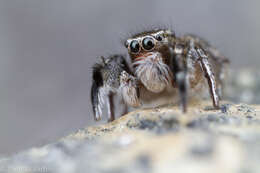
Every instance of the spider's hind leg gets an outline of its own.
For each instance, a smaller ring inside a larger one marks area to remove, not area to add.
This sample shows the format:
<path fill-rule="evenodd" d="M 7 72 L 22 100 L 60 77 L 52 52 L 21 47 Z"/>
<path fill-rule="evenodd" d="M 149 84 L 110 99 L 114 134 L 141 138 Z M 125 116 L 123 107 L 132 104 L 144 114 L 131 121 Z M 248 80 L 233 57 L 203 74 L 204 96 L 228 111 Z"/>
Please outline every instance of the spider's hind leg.
<path fill-rule="evenodd" d="M 189 49 L 188 54 L 190 57 L 191 58 L 200 64 L 201 68 L 204 73 L 204 75 L 207 80 L 209 87 L 210 94 L 212 99 L 214 108 L 218 109 L 219 107 L 219 98 L 217 85 L 215 75 L 211 67 L 211 65 L 209 61 L 209 58 L 205 51 L 197 45 L 196 46 L 193 40 L 190 40 L 190 45 Z"/>
<path fill-rule="evenodd" d="M 204 72 L 205 76 L 207 79 L 209 85 L 210 91 L 211 96 L 213 101 L 213 106 L 218 109 L 219 107 L 219 96 L 218 94 L 216 80 L 213 72 L 211 68 L 211 66 L 208 60 L 208 57 L 202 49 L 198 48 L 197 51 L 200 57 L 199 61 Z"/>
<path fill-rule="evenodd" d="M 209 47 L 208 50 L 211 56 L 215 62 L 216 65 L 218 70 L 216 74 L 216 79 L 218 82 L 218 86 L 217 84 L 218 93 L 221 100 L 222 98 L 225 93 L 224 94 L 225 81 L 227 80 L 228 74 L 228 66 L 230 63 L 229 59 L 221 54 L 218 50 L 212 47 Z"/>

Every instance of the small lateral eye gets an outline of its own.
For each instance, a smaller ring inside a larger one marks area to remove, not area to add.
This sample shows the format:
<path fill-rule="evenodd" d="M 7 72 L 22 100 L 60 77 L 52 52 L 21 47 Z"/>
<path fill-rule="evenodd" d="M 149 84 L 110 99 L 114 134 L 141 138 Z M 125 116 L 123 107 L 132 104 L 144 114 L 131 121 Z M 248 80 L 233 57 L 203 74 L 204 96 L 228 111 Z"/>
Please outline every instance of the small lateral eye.
<path fill-rule="evenodd" d="M 145 50 L 149 50 L 153 49 L 155 45 L 154 40 L 154 39 L 150 37 L 147 37 L 143 39 L 142 43 L 143 47 Z"/>
<path fill-rule="evenodd" d="M 138 42 L 139 41 L 133 40 L 130 44 L 130 51 L 134 53 L 138 53 L 140 50 L 140 46 Z"/>
<path fill-rule="evenodd" d="M 155 39 L 156 37 L 156 40 L 161 41 L 163 40 L 163 36 L 161 35 L 156 35 Z"/>

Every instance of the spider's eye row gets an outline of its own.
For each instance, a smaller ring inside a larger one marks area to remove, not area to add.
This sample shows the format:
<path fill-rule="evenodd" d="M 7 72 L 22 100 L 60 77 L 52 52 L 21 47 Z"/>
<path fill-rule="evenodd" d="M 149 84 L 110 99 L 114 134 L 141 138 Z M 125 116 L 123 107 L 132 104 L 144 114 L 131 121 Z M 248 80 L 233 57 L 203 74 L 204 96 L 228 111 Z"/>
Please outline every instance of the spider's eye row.
<path fill-rule="evenodd" d="M 149 50 L 153 49 L 155 45 L 154 40 L 154 39 L 150 37 L 147 37 L 143 39 L 142 44 L 142 45 L 145 50 Z"/>
<path fill-rule="evenodd" d="M 133 40 L 130 44 L 130 51 L 134 53 L 138 53 L 140 50 L 140 46 L 138 42 L 139 41 Z"/>
<path fill-rule="evenodd" d="M 156 35 L 155 39 L 156 37 L 156 40 L 161 41 L 163 40 L 163 36 L 161 35 Z"/>

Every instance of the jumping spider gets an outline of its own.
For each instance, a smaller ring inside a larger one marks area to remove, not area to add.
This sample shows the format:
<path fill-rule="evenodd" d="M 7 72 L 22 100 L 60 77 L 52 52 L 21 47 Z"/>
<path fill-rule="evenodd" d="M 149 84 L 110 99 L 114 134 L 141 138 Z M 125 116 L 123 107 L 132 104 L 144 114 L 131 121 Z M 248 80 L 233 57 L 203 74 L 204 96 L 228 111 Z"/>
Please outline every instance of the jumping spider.
<path fill-rule="evenodd" d="M 187 111 L 188 88 L 190 88 L 190 92 L 198 94 L 206 90 L 204 87 L 208 88 L 212 99 L 214 108 L 219 109 L 219 102 L 223 80 L 223 76 L 224 64 L 229 63 L 228 59 L 223 56 L 205 40 L 193 35 L 185 35 L 177 38 L 172 30 L 163 29 L 158 29 L 139 33 L 126 40 L 125 46 L 128 50 L 130 58 L 130 64 L 124 55 L 113 55 L 106 58 L 101 58 L 102 62 L 94 65 L 93 70 L 93 82 L 91 92 L 91 98 L 95 120 L 101 120 L 102 108 L 106 103 L 108 112 L 108 117 L 109 121 L 115 120 L 113 98 L 115 94 L 121 96 L 125 106 L 138 107 L 146 107 L 157 106 L 171 103 L 175 103 L 179 100 L 183 113 Z M 176 93 L 179 94 L 179 99 L 176 99 Z"/>

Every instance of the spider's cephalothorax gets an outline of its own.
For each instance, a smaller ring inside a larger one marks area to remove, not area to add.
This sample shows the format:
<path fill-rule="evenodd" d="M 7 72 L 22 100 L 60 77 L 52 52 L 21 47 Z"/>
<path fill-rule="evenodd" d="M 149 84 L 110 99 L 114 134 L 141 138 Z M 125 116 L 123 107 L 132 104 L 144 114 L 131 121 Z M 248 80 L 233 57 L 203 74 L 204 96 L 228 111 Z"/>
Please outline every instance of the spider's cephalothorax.
<path fill-rule="evenodd" d="M 92 102 L 96 120 L 101 113 L 101 106 L 105 98 L 110 98 L 110 94 L 103 93 L 117 93 L 122 96 L 125 104 L 133 107 L 149 105 L 158 106 L 165 104 L 174 103 L 179 100 L 183 111 L 186 112 L 188 95 L 191 96 L 195 92 L 198 96 L 199 91 L 205 91 L 204 87 L 208 88 L 212 99 L 214 108 L 219 108 L 219 99 L 224 78 L 224 64 L 229 63 L 228 59 L 221 55 L 217 50 L 204 40 L 194 35 L 185 35 L 177 38 L 171 30 L 158 29 L 137 34 L 126 40 L 125 45 L 128 51 L 132 63 L 127 65 L 126 57 L 119 55 L 114 56 L 119 57 L 120 61 L 115 61 L 113 56 L 107 58 L 103 64 L 94 67 L 92 93 Z M 110 120 L 113 120 L 113 111 L 111 99 L 108 99 L 108 111 Z M 179 98 L 180 99 L 176 99 L 176 93 L 179 93 Z M 116 85 L 111 83 L 112 78 Z M 95 77 L 97 72 L 100 77 Z M 108 94 L 108 97 L 103 96 Z"/>

